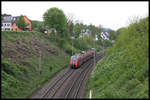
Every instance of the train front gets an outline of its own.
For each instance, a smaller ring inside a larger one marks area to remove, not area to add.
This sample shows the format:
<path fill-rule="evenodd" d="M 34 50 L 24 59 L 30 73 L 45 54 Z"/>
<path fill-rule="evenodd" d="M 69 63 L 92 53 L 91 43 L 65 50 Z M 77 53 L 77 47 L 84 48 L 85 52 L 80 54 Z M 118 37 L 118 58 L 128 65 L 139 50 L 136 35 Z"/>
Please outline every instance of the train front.
<path fill-rule="evenodd" d="M 73 68 L 77 68 L 79 63 L 78 62 L 78 56 L 76 55 L 72 56 L 71 55 L 70 62 L 70 67 Z"/>

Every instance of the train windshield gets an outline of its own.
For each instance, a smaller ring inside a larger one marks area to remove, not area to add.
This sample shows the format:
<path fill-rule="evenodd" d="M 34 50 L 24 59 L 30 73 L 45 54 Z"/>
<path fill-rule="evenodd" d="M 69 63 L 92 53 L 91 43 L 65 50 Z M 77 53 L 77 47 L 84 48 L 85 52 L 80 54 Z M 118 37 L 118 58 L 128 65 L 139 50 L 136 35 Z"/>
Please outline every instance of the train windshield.
<path fill-rule="evenodd" d="M 78 56 L 79 55 L 76 55 L 71 57 L 73 63 L 74 62 L 77 60 Z"/>

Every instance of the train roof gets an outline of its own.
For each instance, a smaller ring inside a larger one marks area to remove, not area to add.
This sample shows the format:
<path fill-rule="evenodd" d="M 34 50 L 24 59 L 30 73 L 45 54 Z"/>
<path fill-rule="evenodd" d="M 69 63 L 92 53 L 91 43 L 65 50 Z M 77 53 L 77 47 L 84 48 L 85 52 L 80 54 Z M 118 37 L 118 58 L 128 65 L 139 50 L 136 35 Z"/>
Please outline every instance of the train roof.
<path fill-rule="evenodd" d="M 72 56 L 71 57 L 79 56 L 81 54 L 76 54 Z"/>
<path fill-rule="evenodd" d="M 78 57 L 85 54 L 86 53 L 93 50 L 97 50 L 94 48 L 90 48 L 92 49 L 88 49 L 87 51 L 82 51 L 79 53 L 72 56 L 70 57 Z"/>

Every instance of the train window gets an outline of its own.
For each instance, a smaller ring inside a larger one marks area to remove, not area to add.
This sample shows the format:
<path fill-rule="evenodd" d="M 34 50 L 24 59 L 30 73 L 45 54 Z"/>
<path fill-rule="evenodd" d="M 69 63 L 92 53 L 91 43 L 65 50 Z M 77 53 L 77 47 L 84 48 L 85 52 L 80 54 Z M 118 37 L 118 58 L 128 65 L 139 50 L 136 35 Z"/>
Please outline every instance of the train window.
<path fill-rule="evenodd" d="M 75 62 L 80 55 L 78 54 L 76 55 L 75 55 L 71 57 L 73 63 L 74 62 Z"/>
<path fill-rule="evenodd" d="M 72 62 L 76 61 L 77 57 L 78 56 L 72 56 Z"/>

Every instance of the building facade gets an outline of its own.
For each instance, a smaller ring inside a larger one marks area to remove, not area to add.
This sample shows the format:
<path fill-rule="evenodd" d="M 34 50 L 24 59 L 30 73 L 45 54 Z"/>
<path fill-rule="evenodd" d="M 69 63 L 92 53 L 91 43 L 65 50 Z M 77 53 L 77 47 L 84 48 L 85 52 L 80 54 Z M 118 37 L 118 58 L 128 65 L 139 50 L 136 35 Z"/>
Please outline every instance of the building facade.
<path fill-rule="evenodd" d="M 4 30 L 11 30 L 12 22 L 11 24 L 12 18 L 12 16 L 10 15 L 4 14 L 3 16 L 2 14 L 3 20 L 1 25 L 1 29 Z"/>
<path fill-rule="evenodd" d="M 107 32 L 102 32 L 101 34 L 101 38 L 104 40 L 109 40 L 109 37 L 108 39 L 109 35 Z"/>
<path fill-rule="evenodd" d="M 19 16 L 12 17 L 11 15 L 3 14 L 2 16 L 3 18 L 2 23 L 2 27 L 1 25 L 2 30 L 10 30 L 17 31 L 21 31 L 22 29 L 19 28 L 16 24 L 17 20 L 18 22 Z M 26 30 L 31 31 L 31 26 L 32 24 L 30 20 L 25 16 L 24 15 L 24 20 L 26 24 L 26 28 L 24 30 L 25 30 L 28 31 Z"/>

